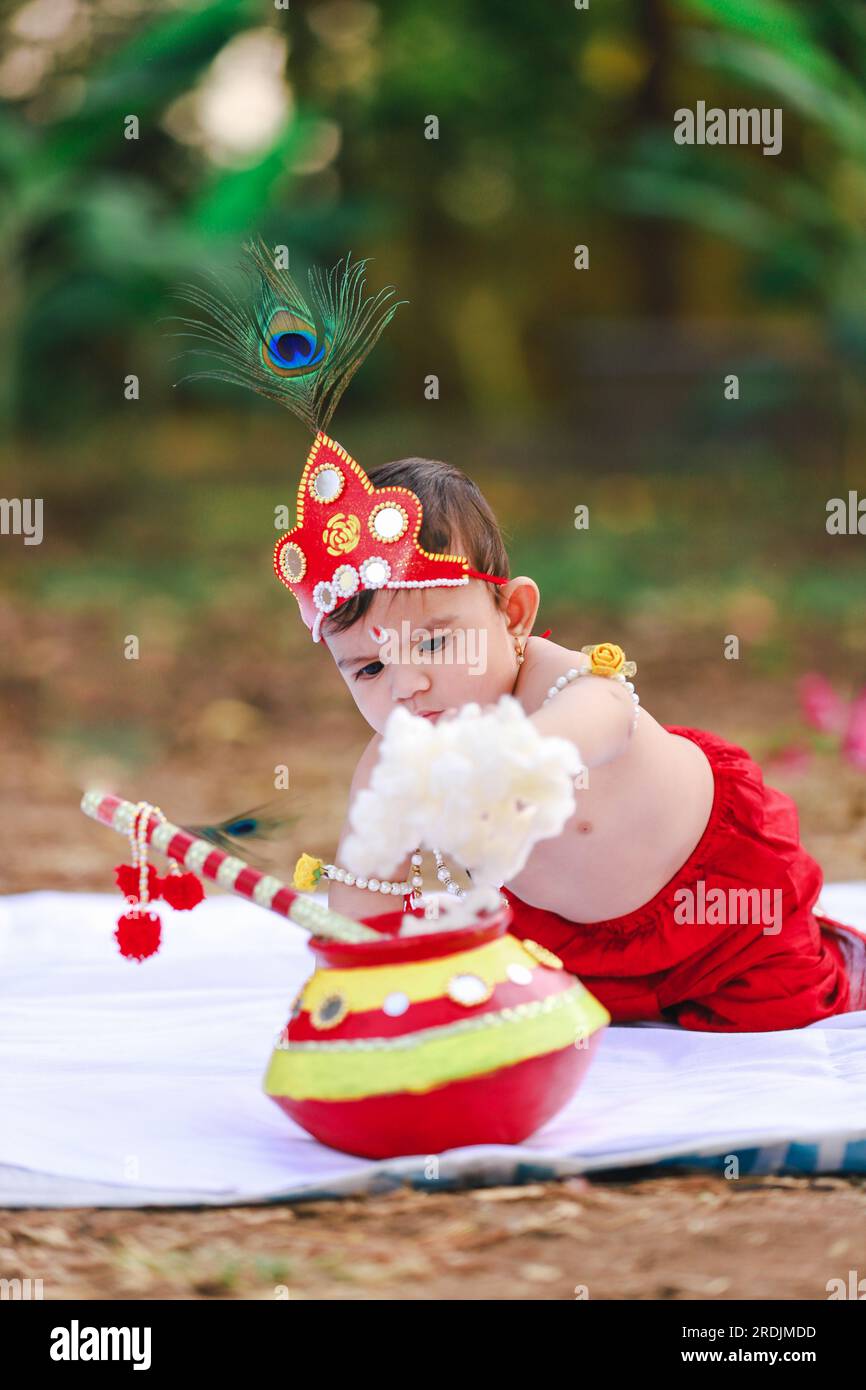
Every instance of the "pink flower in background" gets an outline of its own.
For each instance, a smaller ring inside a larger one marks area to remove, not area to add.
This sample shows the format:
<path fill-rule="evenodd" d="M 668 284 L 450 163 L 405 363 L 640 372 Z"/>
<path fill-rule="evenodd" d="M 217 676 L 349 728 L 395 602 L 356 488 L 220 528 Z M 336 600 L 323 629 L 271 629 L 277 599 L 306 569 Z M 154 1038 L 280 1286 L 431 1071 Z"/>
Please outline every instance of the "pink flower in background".
<path fill-rule="evenodd" d="M 850 708 L 848 724 L 843 744 L 843 755 L 851 765 L 866 773 L 866 687 L 854 699 Z"/>
<path fill-rule="evenodd" d="M 827 678 L 818 673 L 808 673 L 801 677 L 798 684 L 801 707 L 806 722 L 819 733 L 837 734 L 841 738 L 840 750 L 846 761 L 858 770 L 866 772 L 866 686 L 849 702 L 837 693 Z"/>
<path fill-rule="evenodd" d="M 808 724 L 820 732 L 841 734 L 845 728 L 846 720 L 845 702 L 837 693 L 826 677 L 817 673 L 809 673 L 799 678 L 798 689 L 802 712 Z"/>

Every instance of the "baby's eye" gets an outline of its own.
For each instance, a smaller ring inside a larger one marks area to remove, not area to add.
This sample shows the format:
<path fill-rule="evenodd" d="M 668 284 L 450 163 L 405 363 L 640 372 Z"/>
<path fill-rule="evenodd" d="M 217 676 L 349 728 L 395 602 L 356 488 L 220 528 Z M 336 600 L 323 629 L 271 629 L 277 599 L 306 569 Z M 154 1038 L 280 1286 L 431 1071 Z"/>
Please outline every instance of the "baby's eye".
<path fill-rule="evenodd" d="M 441 649 L 441 645 L 434 644 L 444 644 L 450 635 L 446 633 L 426 640 L 420 644 L 418 650 L 427 654 L 430 654 Z"/>
<path fill-rule="evenodd" d="M 377 660 L 367 664 L 354 675 L 356 680 L 363 678 L 367 680 L 375 678 L 383 667 L 383 663 Z M 377 670 L 371 671 L 371 667 L 377 667 Z"/>

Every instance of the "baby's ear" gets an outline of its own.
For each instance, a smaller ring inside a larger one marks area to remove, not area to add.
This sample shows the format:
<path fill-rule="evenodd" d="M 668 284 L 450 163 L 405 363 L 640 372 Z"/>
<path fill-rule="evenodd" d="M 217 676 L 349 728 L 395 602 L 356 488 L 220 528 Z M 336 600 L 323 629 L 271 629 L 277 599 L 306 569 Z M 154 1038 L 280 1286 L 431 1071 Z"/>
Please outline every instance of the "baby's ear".
<path fill-rule="evenodd" d="M 528 635 L 533 627 L 540 603 L 540 592 L 537 584 L 530 576 L 520 575 L 510 579 L 504 589 L 506 600 L 506 614 L 510 626 Z"/>

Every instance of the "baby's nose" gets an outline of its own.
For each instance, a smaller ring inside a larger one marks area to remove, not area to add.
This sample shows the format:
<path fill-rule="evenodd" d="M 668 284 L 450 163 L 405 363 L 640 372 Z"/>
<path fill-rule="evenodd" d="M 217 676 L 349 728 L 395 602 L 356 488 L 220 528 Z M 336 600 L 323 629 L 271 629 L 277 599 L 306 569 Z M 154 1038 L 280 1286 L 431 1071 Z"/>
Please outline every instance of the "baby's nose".
<path fill-rule="evenodd" d="M 429 677 L 421 667 L 407 663 L 400 662 L 389 665 L 392 699 L 396 702 L 405 702 L 410 700 L 419 692 L 428 690 L 430 685 Z"/>

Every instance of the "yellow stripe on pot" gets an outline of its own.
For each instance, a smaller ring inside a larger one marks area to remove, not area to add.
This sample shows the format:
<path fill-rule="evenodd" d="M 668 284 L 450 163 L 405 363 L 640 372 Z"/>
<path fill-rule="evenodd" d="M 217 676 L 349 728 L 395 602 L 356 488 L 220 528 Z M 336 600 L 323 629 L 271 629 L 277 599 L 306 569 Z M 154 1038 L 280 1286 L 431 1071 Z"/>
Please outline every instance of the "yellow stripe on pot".
<path fill-rule="evenodd" d="M 507 981 L 507 966 L 517 963 L 537 971 L 539 963 L 516 938 L 506 935 L 482 946 L 443 957 L 402 964 L 321 970 L 311 977 L 302 995 L 302 1008 L 311 1013 L 329 996 L 338 995 L 346 1000 L 349 1012 L 362 1012 L 380 1009 L 388 995 L 398 991 L 406 995 L 412 1005 L 446 995 L 449 980 L 456 974 L 476 974 L 492 987 Z"/>
<path fill-rule="evenodd" d="M 264 1082 L 265 1093 L 294 1099 L 347 1100 L 403 1092 L 423 1093 L 450 1082 L 482 1074 L 585 1041 L 611 1019 L 607 1009 L 580 984 L 546 998 L 399 1037 L 290 1043 L 286 1048 L 274 1050 Z"/>

